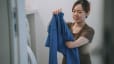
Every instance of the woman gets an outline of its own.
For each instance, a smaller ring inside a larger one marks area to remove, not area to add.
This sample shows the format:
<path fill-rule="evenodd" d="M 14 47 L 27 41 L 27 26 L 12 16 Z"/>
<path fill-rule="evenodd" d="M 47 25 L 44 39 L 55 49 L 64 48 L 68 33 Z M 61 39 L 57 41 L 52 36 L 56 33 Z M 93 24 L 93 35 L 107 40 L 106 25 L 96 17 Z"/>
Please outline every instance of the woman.
<path fill-rule="evenodd" d="M 69 27 L 73 35 L 74 35 L 75 41 L 68 41 L 66 42 L 66 46 L 69 48 L 73 48 L 78 47 L 79 49 L 80 60 L 80 64 L 91 64 L 90 56 L 86 49 L 88 44 L 90 44 L 91 40 L 92 41 L 94 34 L 94 29 L 91 27 L 87 25 L 85 21 L 89 14 L 90 10 L 90 3 L 86 0 L 79 0 L 75 2 L 72 8 L 72 14 L 73 12 L 72 16 L 74 21 L 73 23 L 68 23 L 68 27 Z M 60 11 L 61 13 L 61 9 L 56 9 L 58 10 L 54 10 L 53 13 L 54 14 L 58 14 Z M 63 58 L 63 64 L 67 64 L 65 62 L 65 58 Z"/>

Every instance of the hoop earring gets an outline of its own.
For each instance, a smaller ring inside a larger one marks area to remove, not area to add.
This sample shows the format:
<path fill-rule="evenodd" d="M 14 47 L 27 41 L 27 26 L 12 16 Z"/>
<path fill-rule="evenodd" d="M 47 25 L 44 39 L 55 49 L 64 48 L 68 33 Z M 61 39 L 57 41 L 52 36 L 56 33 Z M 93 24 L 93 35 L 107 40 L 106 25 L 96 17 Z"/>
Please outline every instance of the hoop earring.
<path fill-rule="evenodd" d="M 85 16 L 86 19 L 88 16 Z"/>

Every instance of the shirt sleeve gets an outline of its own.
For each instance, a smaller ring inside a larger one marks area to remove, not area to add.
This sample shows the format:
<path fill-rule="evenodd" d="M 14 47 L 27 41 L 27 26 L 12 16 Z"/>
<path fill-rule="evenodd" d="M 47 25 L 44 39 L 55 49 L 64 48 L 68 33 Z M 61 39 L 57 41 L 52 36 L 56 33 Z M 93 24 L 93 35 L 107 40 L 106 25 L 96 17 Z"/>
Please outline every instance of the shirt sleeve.
<path fill-rule="evenodd" d="M 91 28 L 86 30 L 80 35 L 88 39 L 90 43 L 92 41 L 94 34 L 94 30 Z"/>

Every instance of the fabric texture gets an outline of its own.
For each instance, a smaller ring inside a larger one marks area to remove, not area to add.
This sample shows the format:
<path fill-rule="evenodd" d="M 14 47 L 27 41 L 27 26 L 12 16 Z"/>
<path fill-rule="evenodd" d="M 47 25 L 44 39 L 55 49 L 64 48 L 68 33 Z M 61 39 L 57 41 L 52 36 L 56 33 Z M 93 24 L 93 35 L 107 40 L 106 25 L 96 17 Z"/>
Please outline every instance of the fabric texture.
<path fill-rule="evenodd" d="M 65 42 L 68 41 L 74 41 L 74 38 L 71 32 L 68 27 L 63 18 L 64 14 L 62 12 L 58 14 L 54 14 L 49 25 L 48 30 L 48 35 L 46 43 L 46 46 L 49 47 L 49 64 L 58 64 L 57 59 L 57 51 L 58 51 L 63 54 L 66 60 L 66 64 L 80 64 L 79 53 L 78 52 L 78 48 L 75 48 L 71 49 L 66 47 Z"/>

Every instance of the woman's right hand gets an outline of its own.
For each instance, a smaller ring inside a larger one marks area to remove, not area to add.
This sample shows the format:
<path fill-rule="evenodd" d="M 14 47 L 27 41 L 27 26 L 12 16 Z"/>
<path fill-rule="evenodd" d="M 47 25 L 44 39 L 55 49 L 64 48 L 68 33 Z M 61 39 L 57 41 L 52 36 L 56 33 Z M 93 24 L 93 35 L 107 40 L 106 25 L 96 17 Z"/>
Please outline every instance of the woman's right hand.
<path fill-rule="evenodd" d="M 52 11 L 53 14 L 57 14 L 61 12 L 62 11 L 61 7 L 60 9 L 56 9 Z"/>

